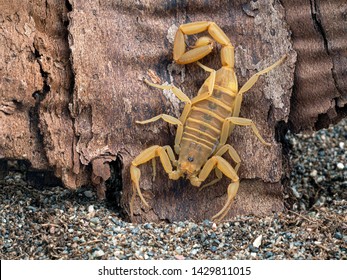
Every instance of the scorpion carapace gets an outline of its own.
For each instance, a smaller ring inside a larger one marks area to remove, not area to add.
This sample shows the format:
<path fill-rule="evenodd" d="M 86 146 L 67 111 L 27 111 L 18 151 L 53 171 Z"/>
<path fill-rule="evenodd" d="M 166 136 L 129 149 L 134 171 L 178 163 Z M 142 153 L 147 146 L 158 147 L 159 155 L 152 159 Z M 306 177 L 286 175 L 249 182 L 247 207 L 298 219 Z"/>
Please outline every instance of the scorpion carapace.
<path fill-rule="evenodd" d="M 239 188 L 239 178 L 237 173 L 241 160 L 235 149 L 226 142 L 235 125 L 250 126 L 254 133 L 263 144 L 270 145 L 262 137 L 252 120 L 239 117 L 243 94 L 255 84 L 259 77 L 285 61 L 286 55 L 272 65 L 252 76 L 239 90 L 234 67 L 234 48 L 226 34 L 213 22 L 203 21 L 181 25 L 177 31 L 174 42 L 173 56 L 176 63 L 181 64 L 187 64 L 195 62 L 207 72 L 209 76 L 199 90 L 197 96 L 190 100 L 181 90 L 172 85 L 157 85 L 146 80 L 146 84 L 160 89 L 171 90 L 177 98 L 185 103 L 182 114 L 178 119 L 166 114 L 162 114 L 145 121 L 137 121 L 137 123 L 144 124 L 156 121 L 160 119 L 177 126 L 177 131 L 175 139 L 174 152 L 170 146 L 153 146 L 146 149 L 133 160 L 130 169 L 131 177 L 133 184 L 133 197 L 129 207 L 132 215 L 134 198 L 137 192 L 142 202 L 148 207 L 139 187 L 140 173 L 138 166 L 158 157 L 170 179 L 176 180 L 183 176 L 187 177 L 194 186 L 200 187 L 213 170 L 217 177 L 203 187 L 213 185 L 221 179 L 223 174 L 232 180 L 227 189 L 227 199 L 224 206 L 212 219 L 218 221 L 222 220 L 228 212 Z M 209 54 L 212 50 L 215 42 L 221 44 L 221 59 L 222 67 L 217 71 L 201 64 L 197 61 Z M 191 49 L 186 51 L 185 35 L 191 35 L 200 33 L 204 31 L 208 32 L 212 38 L 206 36 L 199 38 Z M 235 163 L 234 167 L 222 157 L 227 152 Z M 155 175 L 155 164 L 152 169 Z M 176 160 L 175 152 L 178 156 L 178 160 Z"/>

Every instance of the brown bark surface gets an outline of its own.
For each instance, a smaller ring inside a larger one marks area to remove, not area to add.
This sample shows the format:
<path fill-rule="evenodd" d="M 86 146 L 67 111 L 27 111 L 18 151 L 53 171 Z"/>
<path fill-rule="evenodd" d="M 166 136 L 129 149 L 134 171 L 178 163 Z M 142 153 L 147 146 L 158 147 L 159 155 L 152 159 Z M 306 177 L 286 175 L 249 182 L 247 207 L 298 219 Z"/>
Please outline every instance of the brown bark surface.
<path fill-rule="evenodd" d="M 0 119 L 1 133 L 0 154 L 2 158 L 24 159 L 29 161 L 33 168 L 46 170 L 52 168 L 57 176 L 62 178 L 64 184 L 71 188 L 76 188 L 87 182 L 86 173 L 79 169 L 80 161 L 76 158 L 73 122 L 69 110 L 73 81 L 71 66 L 69 59 L 70 53 L 67 38 L 67 9 L 59 0 L 45 1 L 36 0 L 30 3 L 25 1 L 1 1 L 0 16 L 1 49 L 0 72 L 1 81 L 0 90 L 1 96 Z"/>
<path fill-rule="evenodd" d="M 134 157 L 150 145 L 173 145 L 175 128 L 161 121 L 141 126 L 134 121 L 148 119 L 163 112 L 178 117 L 183 105 L 158 90 L 146 86 L 142 81 L 145 77 L 159 83 L 170 82 L 181 88 L 190 98 L 194 97 L 207 75 L 196 65 L 178 66 L 172 63 L 173 34 L 180 24 L 202 20 L 214 21 L 224 30 L 235 46 L 236 71 L 240 86 L 253 74 L 271 64 L 287 52 L 289 57 L 286 63 L 260 79 L 251 91 L 245 95 L 240 115 L 253 120 L 266 140 L 272 143 L 271 147 L 264 147 L 248 128 L 237 126 L 229 140 L 243 159 L 240 170 L 241 186 L 229 216 L 248 213 L 263 214 L 283 209 L 282 187 L 283 163 L 286 159 L 279 139 L 290 115 L 292 127 L 297 130 L 318 127 L 324 119 L 330 122 L 342 113 L 346 98 L 345 87 L 344 46 L 341 40 L 344 27 L 335 24 L 335 13 L 326 12 L 336 9 L 332 1 L 303 3 L 297 19 L 290 1 L 284 1 L 285 10 L 277 1 L 159 1 L 66 1 L 64 7 L 59 0 L 39 1 L 14 1 L 10 4 L 0 0 L 0 50 L 4 59 L 0 61 L 1 86 L 0 125 L 1 131 L 0 154 L 1 158 L 16 158 L 29 160 L 34 168 L 53 169 L 67 187 L 76 188 L 91 181 L 98 189 L 99 195 L 103 195 L 106 181 L 111 175 L 110 165 L 116 160 L 122 159 L 123 206 L 128 213 L 132 191 L 129 173 L 129 166 Z M 157 177 L 153 182 L 151 163 L 142 166 L 141 188 L 151 208 L 145 208 L 136 197 L 134 222 L 164 220 L 168 221 L 190 219 L 198 221 L 213 216 L 223 205 L 226 197 L 227 179 L 200 192 L 186 180 L 170 181 L 157 160 Z M 325 31 L 326 42 L 323 46 L 324 53 L 316 52 L 316 46 L 320 46 L 314 29 L 300 30 L 300 23 L 306 25 L 319 6 L 319 24 Z M 295 76 L 295 99 L 291 101 L 296 55 L 292 48 L 289 28 L 286 19 L 292 29 L 295 48 L 299 50 L 299 66 Z M 218 48 L 201 62 L 216 69 L 220 67 Z M 314 102 L 304 94 L 313 88 L 309 84 L 317 85 Z M 320 73 L 307 80 L 308 69 L 319 69 Z M 317 58 L 324 62 L 319 68 L 311 65 Z M 314 43 L 306 45 L 302 40 L 305 36 Z"/>
<path fill-rule="evenodd" d="M 339 0 L 308 0 L 304 1 L 298 0 L 283 0 L 283 4 L 286 12 L 286 19 L 292 31 L 293 47 L 297 52 L 298 58 L 295 73 L 295 86 L 293 92 L 293 97 L 291 102 L 290 123 L 290 127 L 294 132 L 316 130 L 336 122 L 347 115 L 346 105 L 347 103 L 347 2 Z"/>
<path fill-rule="evenodd" d="M 1 1 L 0 32 L 0 47 L 1 51 L 0 68 L 1 89 L 0 112 L 0 128 L 1 132 L 0 145 L 0 156 L 10 158 L 21 158 L 29 160 L 35 167 L 40 168 L 48 167 L 48 163 L 42 148 L 43 147 L 38 138 L 38 124 L 36 100 L 32 95 L 39 96 L 43 88 L 44 80 L 40 72 L 40 64 L 37 62 L 34 45 L 35 41 L 35 33 L 30 26 L 34 25 L 34 18 L 30 16 L 25 6 L 19 3 L 8 3 L 8 1 Z"/>

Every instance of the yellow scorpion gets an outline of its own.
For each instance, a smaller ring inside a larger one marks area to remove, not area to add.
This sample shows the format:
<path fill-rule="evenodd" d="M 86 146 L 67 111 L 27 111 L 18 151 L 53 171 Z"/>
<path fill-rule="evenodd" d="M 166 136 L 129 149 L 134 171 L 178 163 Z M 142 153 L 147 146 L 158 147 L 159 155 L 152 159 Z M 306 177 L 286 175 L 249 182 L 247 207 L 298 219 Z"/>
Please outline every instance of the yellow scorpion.
<path fill-rule="evenodd" d="M 142 201 L 148 208 L 148 204 L 144 198 L 139 187 L 140 173 L 138 166 L 158 157 L 170 179 L 176 180 L 185 175 L 192 185 L 198 187 L 204 182 L 211 172 L 215 170 L 216 178 L 204 186 L 210 186 L 216 183 L 221 179 L 223 174 L 232 180 L 227 189 L 227 199 L 222 209 L 212 217 L 212 220 L 221 221 L 228 212 L 237 193 L 239 186 L 239 178 L 237 174 L 241 160 L 235 149 L 226 142 L 235 125 L 250 126 L 254 133 L 264 145 L 270 145 L 262 137 L 252 120 L 239 117 L 240 108 L 243 94 L 249 90 L 256 82 L 260 76 L 281 64 L 286 59 L 286 55 L 272 65 L 253 75 L 238 91 L 238 83 L 234 68 L 234 48 L 227 36 L 215 22 L 201 21 L 181 25 L 175 34 L 173 53 L 174 61 L 179 64 L 187 64 L 195 62 L 202 68 L 210 74 L 199 90 L 197 96 L 190 100 L 180 89 L 172 85 L 159 85 L 144 81 L 149 85 L 164 90 L 171 90 L 176 97 L 186 104 L 180 117 L 176 118 L 166 114 L 161 114 L 145 121 L 137 121 L 140 125 L 156 121 L 160 119 L 177 126 L 174 149 L 178 157 L 178 161 L 171 147 L 155 145 L 148 148 L 141 152 L 132 162 L 130 169 L 131 178 L 133 183 L 133 195 L 130 205 L 131 214 L 136 191 Z M 212 51 L 215 41 L 221 45 L 221 59 L 222 67 L 216 71 L 197 62 Z M 212 38 L 205 36 L 199 38 L 191 49 L 186 51 L 185 35 L 193 35 L 207 31 Z M 236 164 L 235 168 L 222 157 L 227 152 Z M 155 164 L 152 169 L 155 175 Z"/>

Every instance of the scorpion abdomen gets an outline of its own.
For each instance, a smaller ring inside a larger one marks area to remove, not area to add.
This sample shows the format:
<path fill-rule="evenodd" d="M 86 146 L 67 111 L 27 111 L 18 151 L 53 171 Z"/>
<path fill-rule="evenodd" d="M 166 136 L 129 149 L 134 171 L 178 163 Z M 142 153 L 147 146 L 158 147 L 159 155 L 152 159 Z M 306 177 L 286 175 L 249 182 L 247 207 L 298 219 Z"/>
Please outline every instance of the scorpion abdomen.
<path fill-rule="evenodd" d="M 212 95 L 206 99 L 197 102 L 193 105 L 184 125 L 183 136 L 181 142 L 181 154 L 185 155 L 189 154 L 190 155 L 200 153 L 199 158 L 201 158 L 201 166 L 213 152 L 218 144 L 223 124 L 227 117 L 231 116 L 232 111 L 232 107 L 236 94 L 231 93 L 232 90 L 222 87 L 230 81 L 225 81 L 225 75 L 223 78 L 223 82 L 222 84 L 219 75 L 222 75 L 217 70 L 216 77 L 216 82 L 213 88 Z M 200 89 L 199 94 L 203 94 L 208 88 L 205 83 Z M 191 150 L 194 149 L 195 153 Z M 205 156 L 201 156 L 202 153 Z"/>

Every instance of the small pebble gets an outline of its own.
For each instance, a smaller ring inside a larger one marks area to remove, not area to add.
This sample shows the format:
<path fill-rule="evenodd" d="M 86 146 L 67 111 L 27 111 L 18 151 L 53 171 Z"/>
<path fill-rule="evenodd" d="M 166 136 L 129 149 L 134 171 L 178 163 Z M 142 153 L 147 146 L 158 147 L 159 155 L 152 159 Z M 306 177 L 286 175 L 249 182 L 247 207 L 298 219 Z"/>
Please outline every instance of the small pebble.
<path fill-rule="evenodd" d="M 152 229 L 153 227 L 151 224 L 147 223 L 144 225 L 145 230 L 146 229 Z"/>
<path fill-rule="evenodd" d="M 95 218 L 91 218 L 90 221 L 91 223 L 95 224 L 99 224 L 100 220 L 98 217 L 93 217 Z"/>
<path fill-rule="evenodd" d="M 260 244 L 261 246 L 262 239 L 262 235 L 260 235 L 254 240 L 253 245 L 255 248 L 259 248 Z"/>
<path fill-rule="evenodd" d="M 85 191 L 84 194 L 86 197 L 91 198 L 93 197 L 93 192 L 91 191 Z"/>
<path fill-rule="evenodd" d="M 298 198 L 302 197 L 301 196 L 301 194 L 296 190 L 297 189 L 293 187 L 295 186 L 291 187 L 290 189 L 295 197 Z"/>
<path fill-rule="evenodd" d="M 251 244 L 250 246 L 249 244 L 249 248 L 251 252 L 258 252 L 259 250 L 259 249 Z"/>
<path fill-rule="evenodd" d="M 94 251 L 92 255 L 94 256 L 92 257 L 100 257 L 106 254 L 104 252 L 103 250 L 97 250 L 95 251 Z"/>
<path fill-rule="evenodd" d="M 155 255 L 153 251 L 149 251 L 148 250 L 147 255 L 151 257 Z"/>
<path fill-rule="evenodd" d="M 191 250 L 190 254 L 192 255 L 196 255 L 198 253 L 198 249 L 194 249 L 192 250 Z"/>
<path fill-rule="evenodd" d="M 218 248 L 215 246 L 213 246 L 209 249 L 213 252 L 216 252 Z"/>
<path fill-rule="evenodd" d="M 336 239 L 340 239 L 340 241 L 343 237 L 341 233 L 340 232 L 336 232 L 334 235 L 334 236 Z"/>
<path fill-rule="evenodd" d="M 180 246 L 177 246 L 175 250 L 179 255 L 182 254 L 183 250 Z"/>
<path fill-rule="evenodd" d="M 96 210 L 94 210 L 94 205 L 90 205 L 88 208 L 88 212 L 91 213 L 92 213 Z"/>
<path fill-rule="evenodd" d="M 29 206 L 27 207 L 29 211 L 30 209 L 32 212 L 36 212 L 37 210 L 37 208 L 32 206 Z"/>
<path fill-rule="evenodd" d="M 344 168 L 344 164 L 340 162 L 338 163 L 337 164 L 337 168 L 341 170 L 345 169 Z"/>
<path fill-rule="evenodd" d="M 217 227 L 216 223 L 213 223 L 212 225 L 212 229 L 215 230 L 217 229 Z"/>
<path fill-rule="evenodd" d="M 203 221 L 203 225 L 207 227 L 210 227 L 212 224 L 213 223 L 209 220 L 206 219 Z"/>
<path fill-rule="evenodd" d="M 274 254 L 272 253 L 274 252 L 268 251 L 265 253 L 265 258 L 268 258 L 266 259 L 273 257 Z"/>
<path fill-rule="evenodd" d="M 323 182 L 324 181 L 324 177 L 323 176 L 319 176 L 316 181 L 317 181 L 317 183 Z"/>

